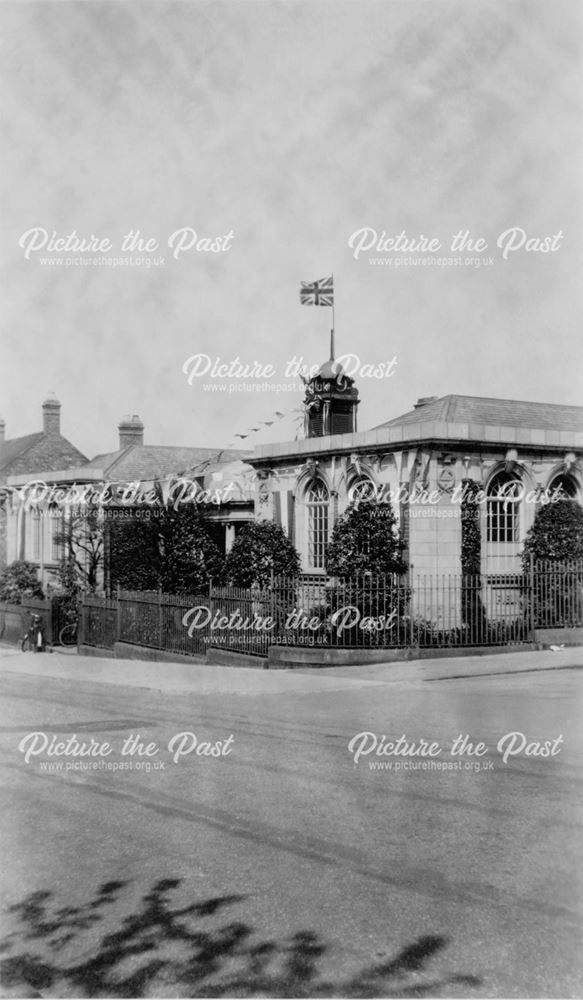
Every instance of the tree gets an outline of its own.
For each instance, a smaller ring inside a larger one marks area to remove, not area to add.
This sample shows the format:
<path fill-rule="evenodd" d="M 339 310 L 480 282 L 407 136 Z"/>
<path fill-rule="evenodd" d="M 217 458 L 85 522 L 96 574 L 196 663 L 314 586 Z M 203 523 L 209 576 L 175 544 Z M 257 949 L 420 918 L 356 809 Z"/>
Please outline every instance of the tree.
<path fill-rule="evenodd" d="M 180 594 L 192 594 L 207 590 L 211 579 L 221 583 L 224 572 L 224 559 L 218 547 L 208 534 L 204 514 L 193 504 L 181 509 L 165 508 L 160 523 L 158 538 L 160 557 L 160 587 L 165 593 Z"/>
<path fill-rule="evenodd" d="M 407 569 L 404 553 L 405 546 L 400 534 L 392 505 L 359 499 L 349 507 L 336 524 L 327 550 L 326 567 L 328 574 L 342 579 L 327 591 L 326 615 L 332 614 L 337 610 L 348 605 L 357 607 L 361 617 L 394 622 L 389 628 L 396 642 L 401 638 L 408 627 L 408 613 L 409 589 L 395 575 L 400 577 Z M 382 643 L 386 637 L 386 631 L 363 631 L 356 625 L 346 633 L 350 645 L 374 646 Z"/>
<path fill-rule="evenodd" d="M 26 598 L 43 598 L 44 594 L 37 576 L 37 569 L 33 564 L 23 560 L 17 560 L 5 568 L 0 574 L 0 601 L 12 604 L 21 604 Z"/>
<path fill-rule="evenodd" d="M 108 518 L 106 530 L 108 534 L 109 585 L 113 588 L 119 586 L 124 589 L 134 591 L 159 589 L 160 554 L 158 533 L 150 521 L 137 520 L 133 518 L 126 520 L 113 520 Z"/>
<path fill-rule="evenodd" d="M 55 533 L 55 541 L 65 549 L 59 572 L 60 584 L 66 592 L 76 596 L 80 592 L 95 593 L 99 580 L 99 572 L 103 563 L 103 524 L 101 510 L 96 507 L 90 507 L 77 513 L 70 511 L 65 512 L 60 530 Z"/>
<path fill-rule="evenodd" d="M 254 584 L 264 586 L 269 582 L 271 575 L 295 577 L 300 573 L 300 558 L 295 548 L 280 526 L 270 521 L 260 521 L 247 524 L 238 535 L 226 559 L 225 571 L 228 582 L 235 586 L 248 587 Z"/>
<path fill-rule="evenodd" d="M 218 547 L 208 533 L 204 515 L 194 504 L 177 509 L 169 507 L 140 512 L 151 516 L 110 522 L 110 577 L 112 587 L 117 585 L 129 590 L 151 590 L 160 589 L 169 594 L 192 594 L 207 591 L 210 579 L 222 580 L 224 569 L 224 559 Z"/>
<path fill-rule="evenodd" d="M 540 508 L 536 513 L 533 525 L 527 534 L 522 555 L 523 569 L 526 578 L 531 580 L 532 621 L 535 627 L 543 628 L 576 626 L 581 624 L 583 596 L 583 510 L 573 499 L 558 499 Z"/>
<path fill-rule="evenodd" d="M 395 515 L 391 504 L 379 504 L 360 500 L 350 505 L 345 513 L 336 523 L 327 552 L 326 563 L 327 572 L 332 576 L 349 578 L 369 574 L 375 576 L 404 573 L 408 567 L 403 557 L 405 547 L 397 527 Z"/>

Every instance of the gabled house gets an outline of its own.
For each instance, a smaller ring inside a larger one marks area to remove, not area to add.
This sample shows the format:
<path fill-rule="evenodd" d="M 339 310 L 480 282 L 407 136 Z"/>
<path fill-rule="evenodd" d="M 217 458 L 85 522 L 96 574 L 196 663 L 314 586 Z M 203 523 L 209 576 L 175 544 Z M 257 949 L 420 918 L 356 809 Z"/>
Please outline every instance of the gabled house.
<path fill-rule="evenodd" d="M 58 520 L 51 517 L 43 517 L 39 511 L 22 511 L 15 517 L 11 516 L 13 509 L 6 487 L 16 477 L 24 477 L 24 481 L 46 480 L 53 470 L 63 470 L 84 465 L 87 461 L 86 456 L 66 438 L 61 434 L 60 419 L 61 404 L 52 393 L 42 404 L 42 431 L 7 440 L 5 422 L 0 420 L 0 569 L 16 559 L 26 559 L 41 566 L 57 562 L 60 557 L 55 539 L 58 528 Z"/>
<path fill-rule="evenodd" d="M 156 496 L 156 504 L 177 501 L 179 506 L 192 502 L 202 503 L 209 518 L 211 533 L 220 548 L 227 551 L 234 539 L 236 526 L 253 519 L 253 483 L 245 483 L 255 473 L 244 461 L 247 453 L 233 449 L 144 445 L 144 425 L 137 415 L 123 417 L 118 427 L 119 445 L 116 450 L 100 454 L 90 461 L 60 435 L 58 419 L 60 404 L 52 399 L 44 403 L 45 432 L 6 443 L 3 481 L 4 495 L 1 517 L 3 545 L 1 567 L 17 559 L 25 559 L 37 565 L 39 578 L 44 588 L 57 585 L 57 572 L 64 553 L 61 541 L 65 517 L 81 515 L 87 504 L 100 504 L 104 523 L 103 554 L 99 561 L 98 587 L 107 583 L 109 562 L 109 527 L 119 510 L 139 512 L 136 516 L 148 516 L 149 498 Z M 89 552 L 83 558 L 86 563 L 94 556 Z"/>
<path fill-rule="evenodd" d="M 148 512 L 148 498 L 156 497 L 158 503 L 171 504 L 180 509 L 191 503 L 200 504 L 208 520 L 209 533 L 222 552 L 228 552 L 240 527 L 254 519 L 254 472 L 245 460 L 248 453 L 241 450 L 204 447 L 154 446 L 144 444 L 144 427 L 138 415 L 123 418 L 119 426 L 119 448 L 114 452 L 96 456 L 83 470 L 85 476 L 96 476 L 98 481 L 117 489 L 120 502 L 107 505 L 105 521 L 105 586 L 108 590 L 109 569 L 112 559 L 108 526 L 115 520 L 116 512 L 124 513 L 130 507 L 142 508 L 141 516 L 151 518 L 156 511 Z"/>

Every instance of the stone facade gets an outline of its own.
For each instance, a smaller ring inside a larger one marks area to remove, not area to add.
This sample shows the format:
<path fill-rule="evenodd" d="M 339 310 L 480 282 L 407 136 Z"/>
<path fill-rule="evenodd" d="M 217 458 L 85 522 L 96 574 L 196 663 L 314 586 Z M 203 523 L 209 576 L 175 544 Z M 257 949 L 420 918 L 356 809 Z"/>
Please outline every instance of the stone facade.
<path fill-rule="evenodd" d="M 581 503 L 583 496 L 583 408 L 458 396 L 423 399 L 408 413 L 364 433 L 314 437 L 301 441 L 258 447 L 250 461 L 257 473 L 255 509 L 257 518 L 270 518 L 281 524 L 299 550 L 304 572 L 324 573 L 322 545 L 314 533 L 324 533 L 324 549 L 338 518 L 362 488 L 382 502 L 391 501 L 408 546 L 407 557 L 416 574 L 460 574 L 463 481 L 475 481 L 481 490 L 478 507 L 482 544 L 482 572 L 488 576 L 519 571 L 519 555 L 537 509 L 558 486 Z M 502 485 L 505 502 L 495 499 Z"/>

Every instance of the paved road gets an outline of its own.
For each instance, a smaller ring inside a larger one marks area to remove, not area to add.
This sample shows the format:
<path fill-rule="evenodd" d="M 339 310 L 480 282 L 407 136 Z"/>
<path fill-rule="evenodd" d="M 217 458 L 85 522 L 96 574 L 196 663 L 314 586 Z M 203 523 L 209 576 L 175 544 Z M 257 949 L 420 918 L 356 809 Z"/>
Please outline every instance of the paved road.
<path fill-rule="evenodd" d="M 255 682 L 246 689 L 239 671 L 217 668 L 215 688 L 206 679 L 200 691 L 174 692 L 5 673 L 0 679 L 3 706 L 0 745 L 2 869 L 4 902 L 2 964 L 5 993 L 16 996 L 300 996 L 581 997 L 581 791 L 583 776 L 583 739 L 580 726 L 583 674 L 569 670 L 407 684 L 383 683 L 381 673 L 363 679 L 254 672 Z M 422 738 L 443 748 L 433 762 L 455 763 L 450 747 L 460 734 L 489 747 L 484 757 L 460 758 L 461 770 L 412 769 L 431 758 L 368 755 L 355 763 L 348 742 L 364 730 L 394 740 L 403 735 L 420 751 Z M 516 754 L 504 765 L 497 741 L 514 730 L 558 752 L 546 758 Z M 27 764 L 19 745 L 31 731 L 56 736 L 70 751 L 105 741 L 96 757 L 50 756 L 40 736 L 23 744 L 32 752 Z M 131 734 L 159 749 L 151 758 L 120 753 Z M 193 738 L 175 736 L 193 732 L 204 751 L 221 741 L 225 756 L 188 753 Z M 185 754 L 174 764 L 172 757 L 180 745 Z M 393 766 L 374 770 L 371 761 Z"/>

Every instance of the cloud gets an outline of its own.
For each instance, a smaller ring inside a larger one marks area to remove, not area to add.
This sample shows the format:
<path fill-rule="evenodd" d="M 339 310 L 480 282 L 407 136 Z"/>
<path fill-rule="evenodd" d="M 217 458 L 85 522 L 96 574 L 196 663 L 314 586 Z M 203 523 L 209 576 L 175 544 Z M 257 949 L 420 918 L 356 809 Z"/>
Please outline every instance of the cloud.
<path fill-rule="evenodd" d="M 38 405 L 49 387 L 59 391 L 70 436 L 92 454 L 112 445 L 121 413 L 140 411 L 150 443 L 221 444 L 241 425 L 269 418 L 275 400 L 255 393 L 215 399 L 186 384 L 180 365 L 195 350 L 283 367 L 295 353 L 314 364 L 326 357 L 330 315 L 298 306 L 298 281 L 336 274 L 338 346 L 371 362 L 399 356 L 398 373 L 385 385 L 361 384 L 360 427 L 371 426 L 408 409 L 416 396 L 450 391 L 577 402 L 581 375 L 573 363 L 579 337 L 581 244 L 580 13 L 570 4 L 451 0 L 434 3 L 234 3 L 148 4 L 136 2 L 3 5 L 2 94 L 6 127 L 1 263 L 10 294 L 4 320 L 6 362 L 0 376 L 0 400 L 10 435 L 34 430 Z M 510 225 L 522 225 L 531 236 L 565 231 L 564 245 L 556 255 L 523 254 L 485 269 L 376 268 L 352 257 L 346 240 L 357 227 L 440 236 L 445 244 L 460 227 L 485 238 L 494 249 L 497 234 Z M 17 239 L 35 224 L 57 232 L 107 235 L 117 244 L 131 227 L 157 239 L 167 259 L 163 269 L 89 267 L 51 268 L 23 259 Z M 230 253 L 169 258 L 166 245 L 170 232 L 191 225 L 203 237 L 236 232 Z M 295 396 L 279 406 L 292 410 L 301 399 Z"/>

